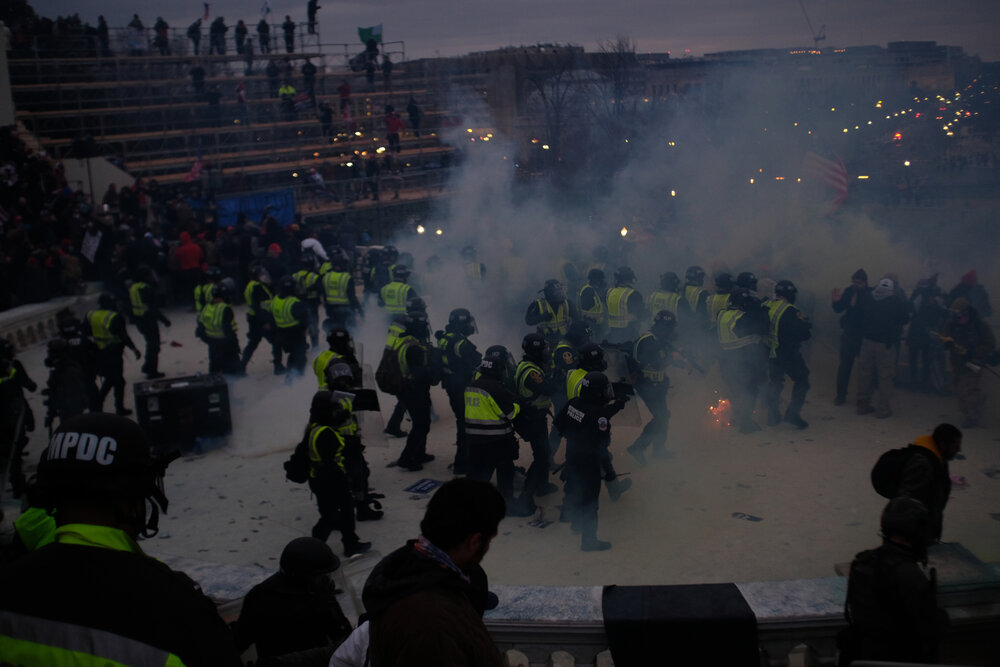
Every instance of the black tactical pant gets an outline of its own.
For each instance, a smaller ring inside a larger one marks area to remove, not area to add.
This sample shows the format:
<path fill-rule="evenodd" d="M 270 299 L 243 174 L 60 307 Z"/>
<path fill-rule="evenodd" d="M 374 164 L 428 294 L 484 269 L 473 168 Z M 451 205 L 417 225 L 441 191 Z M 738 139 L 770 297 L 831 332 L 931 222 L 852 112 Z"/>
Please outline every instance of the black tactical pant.
<path fill-rule="evenodd" d="M 145 349 L 144 362 L 141 369 L 146 375 L 158 373 L 158 361 L 161 345 L 161 341 L 159 327 L 155 318 L 151 316 L 144 316 L 137 320 L 136 325 L 138 330 L 145 340 Z"/>
<path fill-rule="evenodd" d="M 312 529 L 312 537 L 325 542 L 333 530 L 339 530 L 345 548 L 351 548 L 359 542 L 355 529 L 354 503 L 348 479 L 343 471 L 331 463 L 337 470 L 324 472 L 321 476 L 309 479 L 309 488 L 315 496 L 319 513 L 319 519 Z"/>
<path fill-rule="evenodd" d="M 119 344 L 113 344 L 97 351 L 97 375 L 103 379 L 98 392 L 96 408 L 100 411 L 107 396 L 113 388 L 115 409 L 119 411 L 124 409 L 124 397 L 125 381 L 123 375 L 123 346 Z"/>
<path fill-rule="evenodd" d="M 791 353 L 781 354 L 779 350 L 779 356 L 769 360 L 768 365 L 769 381 L 766 393 L 766 399 L 769 421 L 780 421 L 780 399 L 783 389 L 786 375 L 792 380 L 793 384 L 791 395 L 785 415 L 786 419 L 800 418 L 800 413 L 810 386 L 808 379 L 809 372 L 801 353 L 797 350 Z"/>
<path fill-rule="evenodd" d="M 660 382 L 641 382 L 635 385 L 636 392 L 643 401 L 651 414 L 651 418 L 632 446 L 644 450 L 650 445 L 653 445 L 654 449 L 665 448 L 671 414 L 667 406 L 667 397 L 669 385 L 669 380 Z"/>

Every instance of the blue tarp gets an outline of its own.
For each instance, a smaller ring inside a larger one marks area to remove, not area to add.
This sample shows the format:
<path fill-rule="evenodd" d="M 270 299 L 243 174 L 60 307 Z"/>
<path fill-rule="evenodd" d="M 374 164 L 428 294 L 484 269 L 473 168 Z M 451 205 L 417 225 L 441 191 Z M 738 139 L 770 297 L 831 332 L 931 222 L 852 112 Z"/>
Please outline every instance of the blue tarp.
<path fill-rule="evenodd" d="M 225 227 L 235 225 L 238 213 L 243 212 L 251 220 L 255 222 L 260 221 L 267 206 L 271 206 L 269 214 L 276 218 L 280 224 L 286 226 L 294 223 L 295 209 L 294 190 L 290 188 L 284 190 L 227 197 L 221 197 L 216 199 L 218 226 Z"/>

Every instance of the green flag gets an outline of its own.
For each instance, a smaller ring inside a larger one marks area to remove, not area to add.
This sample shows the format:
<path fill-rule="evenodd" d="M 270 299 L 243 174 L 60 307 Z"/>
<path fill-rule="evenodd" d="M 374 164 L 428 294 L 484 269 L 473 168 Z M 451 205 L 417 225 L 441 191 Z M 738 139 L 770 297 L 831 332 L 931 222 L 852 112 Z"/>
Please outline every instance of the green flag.
<path fill-rule="evenodd" d="M 377 43 L 382 43 L 382 24 L 370 27 L 359 27 L 358 30 L 359 37 L 362 44 L 367 44 L 369 39 L 374 39 Z"/>

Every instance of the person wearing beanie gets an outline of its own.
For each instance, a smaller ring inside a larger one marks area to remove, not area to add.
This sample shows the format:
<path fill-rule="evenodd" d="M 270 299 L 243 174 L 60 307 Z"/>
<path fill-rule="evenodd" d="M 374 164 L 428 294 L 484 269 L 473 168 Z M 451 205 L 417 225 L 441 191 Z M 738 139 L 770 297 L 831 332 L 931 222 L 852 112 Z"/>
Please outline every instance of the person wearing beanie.
<path fill-rule="evenodd" d="M 839 351 L 839 362 L 837 374 L 835 405 L 843 405 L 846 401 L 852 368 L 861 348 L 861 324 L 859 302 L 863 301 L 870 291 L 867 274 L 863 269 L 858 269 L 851 277 L 851 284 L 842 291 L 836 288 L 832 291 L 832 306 L 835 313 L 843 313 L 840 320 L 841 332 Z"/>
<path fill-rule="evenodd" d="M 238 667 L 241 663 L 230 632 L 214 605 L 191 579 L 145 554 L 136 540 L 139 536 L 152 537 L 157 533 L 159 513 L 167 511 L 168 502 L 163 490 L 163 476 L 172 456 L 154 456 L 147 436 L 133 420 L 111 414 L 89 413 L 64 421 L 54 434 L 39 463 L 32 498 L 56 517 L 54 541 L 26 554 L 0 572 L 0 650 L 4 663 L 23 665 L 62 664 L 127 664 L 174 664 L 191 667 Z"/>
<path fill-rule="evenodd" d="M 321 658 L 324 665 L 335 649 L 353 631 L 336 598 L 332 575 L 340 566 L 340 561 L 327 543 L 312 537 L 299 537 L 290 541 L 282 551 L 277 572 L 252 588 L 245 596 L 238 621 L 232 625 L 238 650 L 245 651 L 252 643 L 260 659 L 297 653 L 300 658 L 312 657 Z"/>
<path fill-rule="evenodd" d="M 862 415 L 874 412 L 877 418 L 886 418 L 892 415 L 890 404 L 893 392 L 896 364 L 903 328 L 909 319 L 909 302 L 897 295 L 894 280 L 884 277 L 874 289 L 859 301 L 862 340 L 858 358 L 857 391 L 857 414 Z"/>
<path fill-rule="evenodd" d="M 983 286 L 979 283 L 976 269 L 972 269 L 961 277 L 960 283 L 953 288 L 948 294 L 947 305 L 951 306 L 957 298 L 965 298 L 970 306 L 974 308 L 981 318 L 988 319 L 993 315 L 988 294 Z"/>

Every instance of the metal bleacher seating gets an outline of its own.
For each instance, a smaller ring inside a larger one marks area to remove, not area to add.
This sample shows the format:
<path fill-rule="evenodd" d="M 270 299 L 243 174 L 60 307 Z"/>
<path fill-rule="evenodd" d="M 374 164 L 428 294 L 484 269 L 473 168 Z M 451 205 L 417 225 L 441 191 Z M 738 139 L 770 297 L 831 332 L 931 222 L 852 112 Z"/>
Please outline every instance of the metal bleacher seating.
<path fill-rule="evenodd" d="M 257 190 L 293 186 L 307 210 L 318 211 L 346 206 L 355 197 L 313 197 L 306 175 L 311 167 L 320 169 L 327 181 L 349 181 L 338 185 L 342 192 L 360 191 L 365 175 L 356 165 L 370 155 L 384 156 L 387 144 L 383 115 L 385 106 L 392 103 L 405 122 L 407 101 L 412 95 L 424 111 L 420 135 L 404 132 L 398 156 L 404 170 L 388 183 L 398 195 L 380 205 L 431 197 L 443 192 L 441 169 L 450 165 L 454 149 L 441 141 L 438 130 L 448 122 L 449 112 L 438 104 L 442 97 L 421 74 L 407 72 L 406 62 L 395 62 L 391 92 L 384 91 L 381 73 L 370 86 L 363 73 L 351 70 L 347 45 L 327 54 L 316 44 L 303 52 L 256 54 L 249 72 L 243 55 L 155 55 L 117 52 L 104 58 L 94 55 L 18 58 L 9 60 L 17 121 L 37 139 L 43 149 L 58 160 L 75 156 L 80 138 L 92 138 L 96 154 L 111 159 L 133 176 L 154 179 L 161 185 L 184 184 L 197 160 L 220 175 L 214 188 L 217 195 L 229 190 Z M 264 73 L 269 60 L 280 66 L 279 81 L 287 78 L 301 91 L 303 81 L 300 68 L 308 57 L 317 65 L 315 104 L 327 103 L 334 109 L 333 136 L 325 135 L 314 105 L 300 104 L 293 115 L 283 110 L 274 92 L 275 80 Z M 204 91 L 217 90 L 220 103 L 211 106 L 203 93 L 196 92 L 189 72 L 197 61 L 205 70 Z M 341 115 L 337 87 L 346 79 L 353 89 L 346 118 Z M 236 86 L 244 84 L 246 103 L 237 101 Z M 174 43 L 181 52 L 184 40 L 174 39 Z"/>

